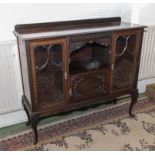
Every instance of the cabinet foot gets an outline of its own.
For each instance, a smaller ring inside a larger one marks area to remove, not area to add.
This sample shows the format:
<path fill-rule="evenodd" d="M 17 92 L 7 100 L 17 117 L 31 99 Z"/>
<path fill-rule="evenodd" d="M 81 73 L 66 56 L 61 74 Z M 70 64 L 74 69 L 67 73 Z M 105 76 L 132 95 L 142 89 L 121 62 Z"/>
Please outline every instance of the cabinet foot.
<path fill-rule="evenodd" d="M 116 97 L 113 101 L 114 104 L 117 104 L 117 99 Z"/>
<path fill-rule="evenodd" d="M 135 116 L 132 112 L 133 108 L 137 101 L 138 97 L 139 94 L 138 89 L 136 89 L 132 91 L 131 94 L 131 101 L 129 109 L 129 113 L 130 117 L 134 117 Z"/>
<path fill-rule="evenodd" d="M 22 104 L 27 116 L 28 120 L 26 123 L 27 126 L 30 125 L 30 116 L 27 108 L 25 104 L 25 99 L 23 95 L 22 97 Z"/>
<path fill-rule="evenodd" d="M 34 145 L 37 144 L 38 140 L 38 136 L 37 125 L 39 121 L 39 118 L 37 114 L 32 114 L 31 119 L 31 126 L 34 132 Z"/>

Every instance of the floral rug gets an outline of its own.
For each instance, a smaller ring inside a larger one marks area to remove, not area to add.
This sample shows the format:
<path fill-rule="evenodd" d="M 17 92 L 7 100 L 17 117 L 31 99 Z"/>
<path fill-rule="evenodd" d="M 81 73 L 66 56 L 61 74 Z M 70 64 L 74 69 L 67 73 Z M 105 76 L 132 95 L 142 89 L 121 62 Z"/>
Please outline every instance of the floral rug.
<path fill-rule="evenodd" d="M 80 117 L 72 119 L 62 122 L 58 124 L 50 124 L 43 126 L 39 129 L 39 141 L 37 145 L 33 145 L 33 134 L 31 130 L 21 133 L 17 135 L 13 135 L 0 141 L 0 150 L 47 150 L 52 151 L 59 150 L 63 150 L 67 151 L 74 150 L 110 150 L 155 150 L 155 104 L 151 102 L 146 98 L 138 101 L 134 109 L 134 111 L 136 114 L 134 118 L 130 118 L 128 115 L 129 102 L 96 112 Z"/>

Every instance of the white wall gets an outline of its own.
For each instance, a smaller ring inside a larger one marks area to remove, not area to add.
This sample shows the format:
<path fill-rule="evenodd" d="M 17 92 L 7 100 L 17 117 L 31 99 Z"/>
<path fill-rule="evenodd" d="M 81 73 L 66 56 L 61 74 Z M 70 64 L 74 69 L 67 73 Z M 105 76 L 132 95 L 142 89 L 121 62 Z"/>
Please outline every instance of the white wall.
<path fill-rule="evenodd" d="M 139 24 L 148 25 L 155 25 L 155 3 L 151 3 L 153 4 L 146 4 L 140 8 L 139 15 Z"/>
<path fill-rule="evenodd" d="M 6 40 L 10 40 L 15 39 L 15 38 L 12 32 L 14 30 L 14 26 L 17 24 L 29 23 L 42 22 L 56 21 L 63 20 L 72 20 L 90 18 L 94 18 L 116 16 L 122 16 L 123 20 L 130 21 L 130 13 L 127 13 L 131 11 L 129 5 L 125 4 L 91 4 L 87 3 L 89 4 L 0 4 L 0 17 L 1 21 L 0 36 L 0 41 Z"/>
<path fill-rule="evenodd" d="M 145 25 L 149 26 L 151 25 L 155 25 L 155 3 L 143 3 L 139 4 L 132 4 L 132 13 L 131 22 L 133 23 Z"/>

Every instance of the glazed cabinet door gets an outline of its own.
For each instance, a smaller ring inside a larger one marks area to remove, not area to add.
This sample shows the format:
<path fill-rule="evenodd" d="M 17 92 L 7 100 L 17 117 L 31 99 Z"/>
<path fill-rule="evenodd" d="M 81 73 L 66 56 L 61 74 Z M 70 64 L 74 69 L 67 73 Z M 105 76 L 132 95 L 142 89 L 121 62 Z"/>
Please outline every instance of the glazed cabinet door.
<path fill-rule="evenodd" d="M 113 35 L 113 39 L 112 56 L 113 54 L 112 65 L 113 76 L 112 81 L 112 91 L 118 91 L 129 90 L 134 87 L 136 79 L 138 75 L 136 74 L 137 70 L 139 54 L 140 50 L 139 51 L 141 40 L 141 31 L 139 30 L 125 30 L 127 31 L 122 31 L 114 32 Z"/>
<path fill-rule="evenodd" d="M 30 42 L 30 53 L 31 57 L 32 73 L 33 84 L 34 96 L 35 108 L 38 109 L 48 109 L 54 107 L 55 107 L 60 104 L 64 104 L 66 103 L 66 99 L 65 92 L 67 83 L 66 82 L 65 78 L 66 70 L 65 57 L 66 47 L 66 43 L 65 39 L 58 39 L 54 40 L 50 39 L 45 39 L 47 40 L 35 40 Z"/>

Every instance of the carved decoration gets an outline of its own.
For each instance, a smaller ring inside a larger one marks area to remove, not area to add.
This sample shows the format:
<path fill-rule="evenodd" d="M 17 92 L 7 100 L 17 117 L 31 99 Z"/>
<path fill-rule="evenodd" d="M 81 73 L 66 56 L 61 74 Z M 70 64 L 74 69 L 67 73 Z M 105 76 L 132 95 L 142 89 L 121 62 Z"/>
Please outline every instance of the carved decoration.
<path fill-rule="evenodd" d="M 50 60 L 50 50 L 52 46 L 52 45 L 48 46 L 44 46 L 42 47 L 46 48 L 47 57 L 45 62 L 44 62 L 42 66 L 37 66 L 36 64 L 36 68 L 37 72 L 39 72 L 37 71 L 42 72 L 47 66 Z M 34 51 L 37 52 L 37 50 Z"/>
<path fill-rule="evenodd" d="M 105 75 L 98 75 L 94 77 L 99 80 L 97 81 L 100 83 L 97 89 L 95 90 L 89 90 L 92 91 L 95 93 L 102 94 L 107 92 L 105 82 Z M 80 97 L 84 97 L 84 95 L 79 92 L 78 92 L 77 88 L 83 80 L 87 80 L 87 78 L 82 78 L 78 79 L 75 79 L 73 82 L 72 90 L 74 98 L 75 97 L 76 98 Z"/>
<path fill-rule="evenodd" d="M 77 87 L 80 82 L 84 80 L 84 78 L 82 78 L 78 80 L 74 80 L 73 83 L 73 96 L 76 97 L 81 97 L 82 95 L 77 91 Z"/>
<path fill-rule="evenodd" d="M 69 53 L 70 56 L 72 52 L 81 48 L 87 44 L 98 44 L 100 46 L 106 46 L 104 47 L 110 46 L 110 43 L 107 41 L 103 40 L 99 40 L 95 41 L 91 40 L 89 41 L 75 42 L 70 44 Z"/>
<path fill-rule="evenodd" d="M 107 91 L 105 87 L 106 87 L 105 84 L 105 75 L 100 75 L 96 76 L 96 77 L 101 80 L 101 83 L 98 89 L 96 90 L 95 91 L 95 92 L 100 93 L 106 93 Z"/>
<path fill-rule="evenodd" d="M 73 51 L 77 50 L 78 49 L 79 49 L 86 44 L 88 43 L 84 41 L 80 42 L 72 43 L 70 46 L 69 52 L 69 56 L 72 52 Z"/>
<path fill-rule="evenodd" d="M 123 50 L 120 54 L 117 55 L 117 57 L 119 57 L 123 55 L 127 49 L 128 45 L 128 41 L 130 37 L 131 36 L 127 36 L 125 39 L 125 46 Z"/>
<path fill-rule="evenodd" d="M 40 66 L 36 65 L 35 67 L 37 72 L 41 72 L 45 70 L 49 63 L 51 63 L 55 66 L 58 67 L 62 67 L 63 65 L 62 61 L 61 63 L 57 63 L 54 61 L 50 61 L 50 52 L 53 50 L 51 50 L 54 45 L 43 45 L 45 46 L 41 46 L 46 49 L 46 52 L 47 56 L 46 60 L 43 64 L 43 65 Z M 37 52 L 37 50 L 34 51 Z"/>
<path fill-rule="evenodd" d="M 126 52 L 128 52 L 128 54 L 132 55 L 132 54 L 129 50 L 128 46 L 129 40 L 133 35 L 128 35 L 130 36 L 121 36 L 124 40 L 125 38 L 125 45 L 122 51 L 122 53 L 121 51 L 118 55 L 116 51 L 116 59 L 119 57 L 123 56 L 125 53 Z M 116 38 L 116 39 L 117 40 L 119 37 Z"/>

